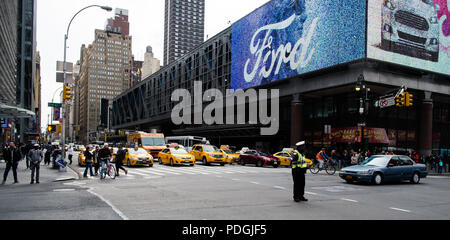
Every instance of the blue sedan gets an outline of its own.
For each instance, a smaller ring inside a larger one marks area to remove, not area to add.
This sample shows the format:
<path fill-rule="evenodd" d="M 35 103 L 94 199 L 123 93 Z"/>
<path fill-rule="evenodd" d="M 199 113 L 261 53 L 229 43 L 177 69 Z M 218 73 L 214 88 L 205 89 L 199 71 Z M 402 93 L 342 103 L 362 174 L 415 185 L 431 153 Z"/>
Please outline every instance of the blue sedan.
<path fill-rule="evenodd" d="M 385 182 L 394 181 L 400 181 L 409 180 L 411 183 L 418 184 L 422 178 L 426 178 L 428 174 L 426 170 L 426 166 L 423 164 L 416 164 L 413 160 L 406 156 L 394 155 L 374 155 L 367 159 L 360 165 L 343 168 L 339 174 L 340 177 L 349 183 L 358 182 L 367 182 L 379 185 Z"/>

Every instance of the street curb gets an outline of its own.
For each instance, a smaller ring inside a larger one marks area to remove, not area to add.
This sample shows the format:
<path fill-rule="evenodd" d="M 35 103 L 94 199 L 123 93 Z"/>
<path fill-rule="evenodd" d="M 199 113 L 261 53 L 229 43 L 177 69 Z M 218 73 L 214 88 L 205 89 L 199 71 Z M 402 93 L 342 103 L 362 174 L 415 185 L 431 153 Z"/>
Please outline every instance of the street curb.
<path fill-rule="evenodd" d="M 72 165 L 70 165 L 68 166 L 70 170 L 74 172 L 78 177 L 79 178 L 75 180 L 78 180 L 82 179 L 82 177 L 81 173 L 77 171 L 74 169 L 73 169 Z"/>

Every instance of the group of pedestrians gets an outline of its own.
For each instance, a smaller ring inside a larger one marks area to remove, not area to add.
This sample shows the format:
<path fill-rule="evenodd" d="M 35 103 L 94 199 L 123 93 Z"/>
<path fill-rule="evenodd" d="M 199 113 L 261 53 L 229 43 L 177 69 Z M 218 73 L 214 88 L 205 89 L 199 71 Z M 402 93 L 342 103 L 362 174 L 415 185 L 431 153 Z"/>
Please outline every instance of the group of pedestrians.
<path fill-rule="evenodd" d="M 25 159 L 27 165 L 27 169 L 31 169 L 31 180 L 30 185 L 35 183 L 39 184 L 39 180 L 40 164 L 44 158 L 44 154 L 41 149 L 39 144 L 34 144 L 31 149 L 27 149 L 26 151 L 23 151 L 12 142 L 10 142 L 8 146 L 4 146 L 2 150 L 3 156 L 6 163 L 6 167 L 3 176 L 2 186 L 6 183 L 9 173 L 12 169 L 15 184 L 19 183 L 18 179 L 17 170 L 19 162 Z"/>
<path fill-rule="evenodd" d="M 87 147 L 84 153 L 86 166 L 83 176 L 84 178 L 88 178 L 88 170 L 91 177 L 98 175 L 100 169 L 100 175 L 103 176 L 103 172 L 106 167 L 106 165 L 112 158 L 113 154 L 108 144 L 104 144 L 103 148 L 96 147 L 94 151 L 92 151 L 90 146 Z M 120 176 L 119 171 L 120 169 L 125 172 L 126 175 L 128 172 L 123 166 L 123 161 L 125 158 L 127 150 L 123 149 L 123 146 L 119 145 L 119 149 L 116 155 L 116 159 L 115 163 L 116 169 L 116 176 Z M 92 169 L 94 166 L 94 172 Z"/>
<path fill-rule="evenodd" d="M 440 155 L 435 154 L 431 154 L 427 156 L 426 157 L 422 155 L 420 159 L 422 160 L 420 161 L 430 167 L 430 171 L 434 171 L 440 174 L 442 174 L 443 173 L 446 166 L 449 166 L 450 156 L 450 154 L 444 155 L 440 154 Z"/>

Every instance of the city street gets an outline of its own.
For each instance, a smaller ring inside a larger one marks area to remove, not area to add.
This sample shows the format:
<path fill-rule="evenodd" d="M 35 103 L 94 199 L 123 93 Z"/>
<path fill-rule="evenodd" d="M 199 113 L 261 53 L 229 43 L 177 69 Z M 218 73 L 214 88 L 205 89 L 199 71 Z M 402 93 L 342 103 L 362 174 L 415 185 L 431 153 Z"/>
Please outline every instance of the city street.
<path fill-rule="evenodd" d="M 0 209 L 1 219 L 111 219 L 138 220 L 308 220 L 317 219 L 338 220 L 363 219 L 388 220 L 449 219 L 450 195 L 450 176 L 430 176 L 418 185 L 413 185 L 408 182 L 387 184 L 379 186 L 364 184 L 347 184 L 336 175 L 330 177 L 324 173 L 317 175 L 307 174 L 306 195 L 308 202 L 296 203 L 292 200 L 292 179 L 289 168 L 280 168 L 245 166 L 234 165 L 230 166 L 204 166 L 199 164 L 194 167 L 173 167 L 156 164 L 153 168 L 139 167 L 129 168 L 128 176 L 122 175 L 114 180 L 101 180 L 97 177 L 48 183 L 41 181 L 40 185 L 25 185 L 29 182 L 22 182 L 18 185 L 7 185 L 0 188 L 0 202 L 15 202 L 12 208 L 4 205 Z M 72 168 L 82 175 L 84 168 L 77 167 L 75 159 Z M 44 171 L 55 171 L 43 167 Z M 4 166 L 1 163 L 2 174 Z"/>

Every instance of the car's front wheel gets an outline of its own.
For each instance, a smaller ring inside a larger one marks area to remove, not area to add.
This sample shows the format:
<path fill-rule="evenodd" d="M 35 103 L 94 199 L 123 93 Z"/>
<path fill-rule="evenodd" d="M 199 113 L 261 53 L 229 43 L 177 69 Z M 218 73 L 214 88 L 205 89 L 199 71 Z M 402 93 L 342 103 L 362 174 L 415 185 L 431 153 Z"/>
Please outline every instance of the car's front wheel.
<path fill-rule="evenodd" d="M 373 177 L 373 181 L 372 179 L 373 184 L 377 185 L 381 185 L 383 182 L 383 176 L 379 173 L 375 173 Z"/>
<path fill-rule="evenodd" d="M 415 172 L 412 177 L 410 181 L 411 183 L 415 184 L 419 184 L 420 180 L 420 176 L 418 172 Z"/>

